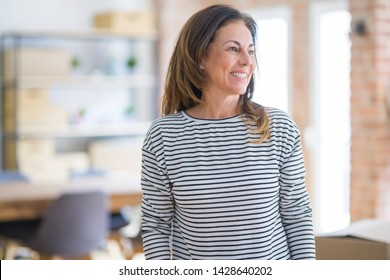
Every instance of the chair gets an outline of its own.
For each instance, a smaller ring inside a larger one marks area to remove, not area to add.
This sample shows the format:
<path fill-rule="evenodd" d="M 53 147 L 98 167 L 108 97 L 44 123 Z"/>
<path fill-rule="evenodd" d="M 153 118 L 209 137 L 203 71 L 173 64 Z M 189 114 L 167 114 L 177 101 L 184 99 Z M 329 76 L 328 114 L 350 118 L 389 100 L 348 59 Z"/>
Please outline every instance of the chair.
<path fill-rule="evenodd" d="M 27 246 L 42 255 L 51 256 L 58 256 L 64 258 L 77 258 L 88 255 L 93 251 L 97 249 L 104 244 L 108 237 L 109 231 L 109 217 L 108 198 L 107 194 L 100 190 L 92 190 L 85 192 L 64 193 L 51 204 L 39 223 L 31 224 L 27 224 L 24 231 L 22 222 L 12 233 L 12 227 L 9 228 L 7 236 L 21 240 Z"/>

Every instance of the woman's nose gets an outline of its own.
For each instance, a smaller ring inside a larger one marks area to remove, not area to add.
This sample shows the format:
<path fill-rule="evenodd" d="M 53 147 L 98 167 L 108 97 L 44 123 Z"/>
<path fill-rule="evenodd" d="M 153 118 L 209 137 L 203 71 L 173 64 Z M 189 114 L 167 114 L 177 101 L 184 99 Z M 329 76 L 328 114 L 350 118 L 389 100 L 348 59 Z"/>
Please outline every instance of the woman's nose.
<path fill-rule="evenodd" d="M 246 66 L 251 64 L 252 60 L 252 58 L 249 53 L 245 52 L 241 52 L 239 60 L 240 64 L 245 65 L 246 65 Z"/>

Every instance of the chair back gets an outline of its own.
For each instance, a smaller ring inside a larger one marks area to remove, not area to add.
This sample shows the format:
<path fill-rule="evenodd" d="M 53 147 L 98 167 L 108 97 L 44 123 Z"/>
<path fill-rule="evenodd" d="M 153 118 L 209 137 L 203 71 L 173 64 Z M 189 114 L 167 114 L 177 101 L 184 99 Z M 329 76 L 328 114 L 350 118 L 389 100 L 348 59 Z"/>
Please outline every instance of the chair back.
<path fill-rule="evenodd" d="M 104 243 L 108 235 L 109 223 L 109 217 L 108 196 L 103 190 L 92 190 L 87 192 L 81 192 L 67 193 L 63 194 L 51 204 L 40 225 L 34 238 L 27 242 L 30 247 L 41 253 L 49 255 L 55 255 L 63 257 L 74 257 L 87 255 Z"/>

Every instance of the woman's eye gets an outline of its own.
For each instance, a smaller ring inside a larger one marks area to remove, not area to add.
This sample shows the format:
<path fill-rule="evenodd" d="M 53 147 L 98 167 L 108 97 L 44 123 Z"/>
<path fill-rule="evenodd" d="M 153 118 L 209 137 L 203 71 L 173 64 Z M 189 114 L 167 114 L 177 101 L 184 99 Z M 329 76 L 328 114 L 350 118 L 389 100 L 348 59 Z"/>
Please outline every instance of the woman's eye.
<path fill-rule="evenodd" d="M 254 50 L 250 50 L 248 51 L 249 55 L 254 56 L 255 55 L 255 51 Z"/>
<path fill-rule="evenodd" d="M 230 47 L 228 50 L 235 52 L 238 52 L 240 50 L 236 47 Z"/>

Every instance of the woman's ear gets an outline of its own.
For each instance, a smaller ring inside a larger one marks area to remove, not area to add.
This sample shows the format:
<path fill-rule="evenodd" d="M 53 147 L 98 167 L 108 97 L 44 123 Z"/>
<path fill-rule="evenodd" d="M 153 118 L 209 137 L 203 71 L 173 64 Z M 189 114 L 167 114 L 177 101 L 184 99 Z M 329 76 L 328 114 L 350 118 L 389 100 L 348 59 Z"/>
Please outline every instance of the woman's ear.
<path fill-rule="evenodd" d="M 199 68 L 203 71 L 205 68 L 203 58 L 199 61 Z"/>

